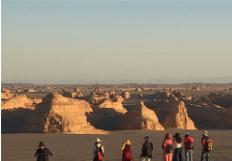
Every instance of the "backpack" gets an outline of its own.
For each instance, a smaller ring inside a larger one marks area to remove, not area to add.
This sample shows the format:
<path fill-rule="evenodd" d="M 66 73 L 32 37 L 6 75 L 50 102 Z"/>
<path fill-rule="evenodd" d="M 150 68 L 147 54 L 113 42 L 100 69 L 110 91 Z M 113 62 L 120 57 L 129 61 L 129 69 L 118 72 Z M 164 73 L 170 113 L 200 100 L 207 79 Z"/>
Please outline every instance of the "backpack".
<path fill-rule="evenodd" d="M 213 143 L 212 139 L 208 138 L 206 138 L 205 143 L 205 151 L 208 152 L 212 151 L 213 149 Z"/>
<path fill-rule="evenodd" d="M 104 157 L 104 155 L 101 148 L 103 147 L 101 145 L 97 150 L 97 157 L 99 161 L 102 161 Z"/>
<path fill-rule="evenodd" d="M 98 151 L 98 160 L 101 161 L 103 160 L 103 153 L 100 151 Z"/>
<path fill-rule="evenodd" d="M 192 138 L 188 138 L 187 149 L 193 149 L 193 142 Z"/>
<path fill-rule="evenodd" d="M 172 151 L 172 145 L 169 144 L 168 143 L 164 149 L 165 154 L 173 152 Z"/>

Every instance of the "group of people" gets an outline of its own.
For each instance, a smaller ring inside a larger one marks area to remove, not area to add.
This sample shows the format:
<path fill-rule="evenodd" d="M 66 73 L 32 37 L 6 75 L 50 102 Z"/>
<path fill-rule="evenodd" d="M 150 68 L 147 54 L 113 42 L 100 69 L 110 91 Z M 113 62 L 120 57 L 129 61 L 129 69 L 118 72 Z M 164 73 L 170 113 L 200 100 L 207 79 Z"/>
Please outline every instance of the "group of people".
<path fill-rule="evenodd" d="M 193 161 L 194 140 L 193 136 L 189 135 L 191 134 L 187 132 L 182 140 L 180 133 L 176 133 L 173 137 L 171 134 L 167 133 L 164 138 L 162 143 L 163 159 L 165 161 Z M 212 150 L 213 143 L 212 139 L 208 136 L 208 131 L 204 130 L 202 133 L 201 146 L 202 146 L 201 161 L 209 161 L 209 155 Z M 140 155 L 141 161 L 151 161 L 152 157 L 153 147 L 153 143 L 150 141 L 149 136 L 145 136 L 147 137 L 144 137 L 144 142 L 141 149 L 141 153 Z M 102 140 L 99 138 L 97 138 L 94 144 L 94 146 L 93 161 L 103 161 L 105 152 Z M 121 147 L 122 155 L 122 161 L 134 161 L 134 158 L 132 153 L 131 144 L 131 140 L 127 139 L 122 143 Z M 54 154 L 47 148 L 46 148 L 43 142 L 39 142 L 39 147 L 35 153 L 35 157 L 37 157 L 37 161 L 48 161 L 48 156 Z"/>

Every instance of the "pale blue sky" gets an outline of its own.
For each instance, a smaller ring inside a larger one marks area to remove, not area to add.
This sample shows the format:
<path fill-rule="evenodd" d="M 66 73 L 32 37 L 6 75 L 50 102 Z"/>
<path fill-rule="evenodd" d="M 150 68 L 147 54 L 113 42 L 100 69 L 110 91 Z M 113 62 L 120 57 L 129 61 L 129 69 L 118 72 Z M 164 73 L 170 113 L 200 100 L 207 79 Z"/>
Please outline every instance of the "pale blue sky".
<path fill-rule="evenodd" d="M 17 1 L 9 0 L 2 2 L 2 82 L 9 82 L 55 83 L 117 83 L 136 82 L 140 83 L 145 82 L 154 83 L 204 81 L 214 82 L 232 80 L 232 1 L 190 1 L 186 2 L 174 0 L 162 2 L 158 1 L 115 1 L 111 0 L 107 1 L 57 1 L 53 0 L 49 1 Z"/>

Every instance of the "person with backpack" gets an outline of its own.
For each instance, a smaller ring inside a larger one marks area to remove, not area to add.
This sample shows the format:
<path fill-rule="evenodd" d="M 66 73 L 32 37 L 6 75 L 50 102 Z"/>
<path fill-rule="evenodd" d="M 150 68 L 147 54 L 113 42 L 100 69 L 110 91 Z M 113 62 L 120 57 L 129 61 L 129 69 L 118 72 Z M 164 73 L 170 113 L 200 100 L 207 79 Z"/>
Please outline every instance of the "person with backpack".
<path fill-rule="evenodd" d="M 147 136 L 143 139 L 145 139 L 145 143 L 144 141 L 141 152 L 140 158 L 142 158 L 142 161 L 151 161 L 153 148 L 153 145 L 151 141 L 149 141 L 149 137 Z"/>
<path fill-rule="evenodd" d="M 44 142 L 40 141 L 38 145 L 38 149 L 36 151 L 34 155 L 37 159 L 37 161 L 49 161 L 49 155 L 53 155 L 55 153 L 53 153 L 46 147 L 45 146 Z"/>
<path fill-rule="evenodd" d="M 104 157 L 104 147 L 100 138 L 97 138 L 95 143 L 94 144 L 94 154 L 93 161 L 103 161 Z"/>
<path fill-rule="evenodd" d="M 184 138 L 184 142 L 185 150 L 186 161 L 193 161 L 193 146 L 194 140 L 192 136 L 191 137 L 190 133 L 186 133 Z"/>
<path fill-rule="evenodd" d="M 162 145 L 163 153 L 164 157 L 164 161 L 172 161 L 172 156 L 173 142 L 172 135 L 167 133 L 164 138 Z"/>
<path fill-rule="evenodd" d="M 121 150 L 122 150 L 122 161 L 132 161 L 133 159 L 133 157 L 131 147 L 131 141 L 128 139 L 123 142 Z"/>
<path fill-rule="evenodd" d="M 183 156 L 183 152 L 182 149 L 183 151 L 182 146 L 182 139 L 179 133 L 176 133 L 174 136 L 174 148 L 175 146 L 173 157 L 173 161 L 182 161 L 184 160 Z"/>
<path fill-rule="evenodd" d="M 213 147 L 213 143 L 212 139 L 208 136 L 208 131 L 204 130 L 203 129 L 201 142 L 202 148 L 201 161 L 209 161 L 209 157 L 210 153 L 211 152 Z"/>

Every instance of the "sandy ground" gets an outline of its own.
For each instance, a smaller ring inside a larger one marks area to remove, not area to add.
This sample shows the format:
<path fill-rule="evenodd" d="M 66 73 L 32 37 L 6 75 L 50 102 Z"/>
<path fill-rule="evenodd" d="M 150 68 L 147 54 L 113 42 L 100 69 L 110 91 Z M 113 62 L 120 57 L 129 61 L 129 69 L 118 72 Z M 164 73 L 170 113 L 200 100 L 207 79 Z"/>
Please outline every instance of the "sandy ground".
<path fill-rule="evenodd" d="M 72 135 L 50 134 L 2 134 L 2 161 L 32 161 L 36 159 L 33 156 L 39 141 L 44 141 L 49 148 L 56 154 L 50 158 L 50 161 L 87 161 L 92 160 L 93 143 L 96 137 L 100 137 L 104 142 L 106 152 L 106 156 L 105 161 L 120 161 L 121 159 L 120 145 L 122 141 L 127 138 L 131 139 L 133 144 L 132 148 L 134 155 L 135 161 L 140 161 L 139 157 L 141 146 L 143 142 L 143 137 L 149 135 L 155 147 L 152 161 L 162 161 L 161 143 L 165 132 L 160 132 L 144 131 L 139 130 L 135 131 L 116 131 L 109 135 Z M 211 155 L 211 161 L 232 161 L 232 129 L 227 131 L 209 131 L 210 135 L 215 142 L 213 151 Z M 200 161 L 200 141 L 201 135 L 200 131 L 191 132 L 195 139 L 195 144 L 194 161 Z M 175 130 L 168 131 L 174 134 L 177 131 Z M 185 132 L 181 131 L 182 137 Z"/>

